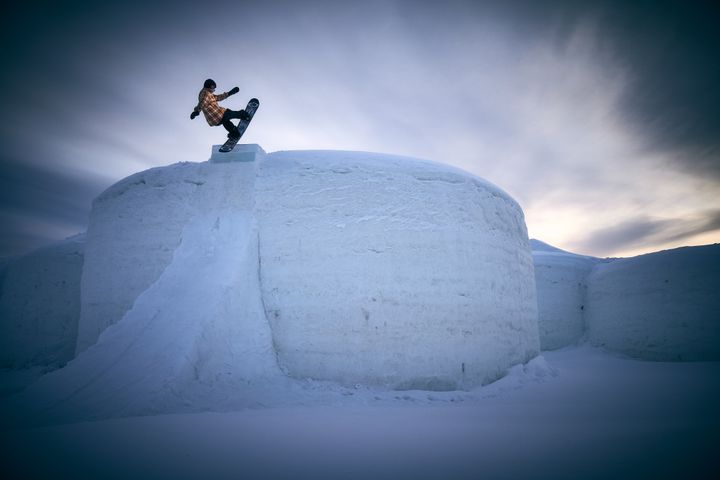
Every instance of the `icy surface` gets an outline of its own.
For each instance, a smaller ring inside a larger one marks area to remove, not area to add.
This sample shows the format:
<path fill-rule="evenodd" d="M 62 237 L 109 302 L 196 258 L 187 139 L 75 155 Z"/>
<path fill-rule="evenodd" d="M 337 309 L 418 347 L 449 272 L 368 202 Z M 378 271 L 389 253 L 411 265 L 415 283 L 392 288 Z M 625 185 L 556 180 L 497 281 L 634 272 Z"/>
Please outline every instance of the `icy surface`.
<path fill-rule="evenodd" d="M 261 287 L 268 318 L 272 326 L 279 360 L 290 376 L 389 386 L 400 389 L 450 390 L 483 384 L 499 378 L 508 367 L 530 359 L 538 353 L 537 312 L 532 261 L 523 214 L 518 204 L 500 189 L 468 173 L 439 164 L 392 156 L 352 152 L 308 152 L 274 152 L 261 164 L 256 189 L 256 209 L 260 232 Z"/>
<path fill-rule="evenodd" d="M 589 340 L 594 344 L 641 358 L 653 360 L 720 360 L 720 261 L 720 244 L 699 247 L 689 247 L 659 252 L 597 265 L 588 279 L 586 318 Z"/>
<path fill-rule="evenodd" d="M 582 338 L 585 332 L 584 317 L 585 310 L 586 278 L 598 260 L 588 257 L 563 252 L 558 249 L 533 250 L 538 303 L 538 320 L 541 350 L 551 350 L 574 344 Z"/>
<path fill-rule="evenodd" d="M 7 260 L 0 276 L 0 368 L 25 368 L 33 366 L 59 366 L 71 359 L 74 354 L 80 308 L 80 282 L 85 241 L 84 235 L 79 235 L 54 245 L 42 248 L 28 254 Z"/>

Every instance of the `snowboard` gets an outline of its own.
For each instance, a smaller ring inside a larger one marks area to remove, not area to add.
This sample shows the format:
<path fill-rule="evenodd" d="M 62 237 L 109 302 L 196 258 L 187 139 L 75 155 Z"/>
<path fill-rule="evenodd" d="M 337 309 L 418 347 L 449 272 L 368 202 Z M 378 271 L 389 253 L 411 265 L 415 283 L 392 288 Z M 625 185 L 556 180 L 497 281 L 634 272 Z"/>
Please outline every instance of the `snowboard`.
<path fill-rule="evenodd" d="M 230 138 L 219 148 L 219 152 L 227 153 L 233 150 L 244 133 L 253 117 L 259 106 L 259 100 L 253 97 L 248 103 L 245 110 L 250 116 L 248 119 L 240 121 L 237 127 L 239 134 L 236 138 Z"/>

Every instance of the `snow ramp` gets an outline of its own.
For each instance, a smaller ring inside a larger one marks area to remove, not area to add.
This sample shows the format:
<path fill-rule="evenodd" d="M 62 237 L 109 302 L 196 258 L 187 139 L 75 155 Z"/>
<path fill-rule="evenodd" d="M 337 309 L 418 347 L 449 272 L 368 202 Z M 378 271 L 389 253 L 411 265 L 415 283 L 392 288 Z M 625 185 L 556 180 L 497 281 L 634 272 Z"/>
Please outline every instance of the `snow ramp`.
<path fill-rule="evenodd" d="M 103 331 L 96 342 L 63 368 L 44 376 L 22 393 L 7 400 L 17 404 L 3 411 L 23 412 L 10 423 L 23 425 L 65 423 L 112 417 L 229 408 L 254 405 L 253 393 L 284 379 L 277 365 L 269 326 L 266 319 L 259 288 L 258 234 L 250 201 L 246 207 L 238 205 L 193 216 L 183 228 L 180 241 L 164 271 L 134 302 L 121 319 Z"/>

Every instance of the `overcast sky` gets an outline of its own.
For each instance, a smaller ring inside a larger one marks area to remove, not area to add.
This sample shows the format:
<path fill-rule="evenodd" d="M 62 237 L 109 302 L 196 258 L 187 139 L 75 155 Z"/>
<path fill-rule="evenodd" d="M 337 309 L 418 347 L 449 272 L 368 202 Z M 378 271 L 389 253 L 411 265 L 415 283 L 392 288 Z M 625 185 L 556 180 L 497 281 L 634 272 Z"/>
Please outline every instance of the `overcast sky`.
<path fill-rule="evenodd" d="M 189 117 L 204 79 L 215 78 L 220 92 L 238 86 L 241 92 L 223 103 L 238 110 L 253 96 L 261 99 L 261 107 L 242 141 L 259 144 L 267 151 L 302 149 L 364 150 L 421 157 L 455 165 L 497 184 L 518 200 L 525 212 L 530 236 L 567 250 L 599 256 L 626 256 L 679 246 L 720 242 L 720 11 L 709 2 L 676 1 L 591 2 L 555 1 L 298 1 L 126 2 L 43 2 L 5 7 L 0 22 L 2 65 L 0 109 L 0 256 L 20 253 L 85 230 L 92 199 L 111 184 L 140 170 L 181 161 L 205 161 L 212 145 L 224 141 L 225 131 Z"/>

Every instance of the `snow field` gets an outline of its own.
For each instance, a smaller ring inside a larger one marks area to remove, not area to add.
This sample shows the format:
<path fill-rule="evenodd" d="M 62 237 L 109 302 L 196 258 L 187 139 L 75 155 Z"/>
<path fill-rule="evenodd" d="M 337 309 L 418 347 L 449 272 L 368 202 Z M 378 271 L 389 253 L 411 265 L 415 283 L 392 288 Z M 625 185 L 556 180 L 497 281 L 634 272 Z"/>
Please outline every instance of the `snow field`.
<path fill-rule="evenodd" d="M 527 366 L 515 366 L 504 379 L 469 392 L 395 392 L 395 396 L 364 389 L 345 391 L 335 386 L 336 395 L 328 399 L 322 390 L 315 391 L 314 402 L 234 412 L 147 416 L 2 432 L 0 447 L 7 456 L 2 468 L 8 478 L 171 478 L 175 479 L 212 478 L 415 479 L 581 479 L 636 478 L 671 479 L 681 478 L 710 479 L 720 466 L 716 453 L 720 442 L 720 418 L 717 407 L 720 390 L 720 362 L 642 362 L 588 347 L 572 347 L 542 354 Z"/>

